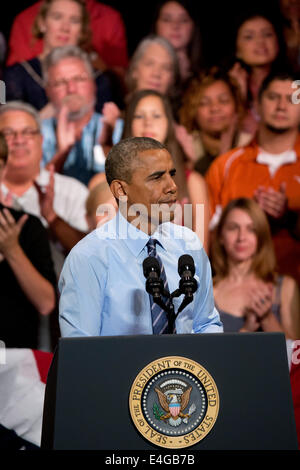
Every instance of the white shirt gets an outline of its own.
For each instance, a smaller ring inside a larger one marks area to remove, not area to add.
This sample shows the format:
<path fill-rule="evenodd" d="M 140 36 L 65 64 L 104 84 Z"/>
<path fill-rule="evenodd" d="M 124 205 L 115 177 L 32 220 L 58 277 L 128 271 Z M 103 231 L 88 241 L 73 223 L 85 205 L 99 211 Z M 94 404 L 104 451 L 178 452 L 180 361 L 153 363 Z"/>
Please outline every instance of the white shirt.
<path fill-rule="evenodd" d="M 288 150 L 278 154 L 272 154 L 267 152 L 260 148 L 256 161 L 262 164 L 266 164 L 269 168 L 270 175 L 273 177 L 278 169 L 282 166 L 289 163 L 295 163 L 297 160 L 297 156 L 295 150 Z"/>
<path fill-rule="evenodd" d="M 70 225 L 78 230 L 86 232 L 88 228 L 85 216 L 86 210 L 85 205 L 89 192 L 87 187 L 74 178 L 56 173 L 54 175 L 54 200 L 53 207 L 57 215 Z M 45 219 L 41 216 L 38 192 L 33 184 L 27 191 L 20 196 L 13 195 L 13 207 L 19 209 L 36 216 L 41 220 L 45 227 L 48 225 Z M 42 187 L 47 185 L 49 181 L 49 170 L 42 169 L 36 181 Z M 1 188 L 4 196 L 8 193 L 8 189 L 3 182 Z"/>

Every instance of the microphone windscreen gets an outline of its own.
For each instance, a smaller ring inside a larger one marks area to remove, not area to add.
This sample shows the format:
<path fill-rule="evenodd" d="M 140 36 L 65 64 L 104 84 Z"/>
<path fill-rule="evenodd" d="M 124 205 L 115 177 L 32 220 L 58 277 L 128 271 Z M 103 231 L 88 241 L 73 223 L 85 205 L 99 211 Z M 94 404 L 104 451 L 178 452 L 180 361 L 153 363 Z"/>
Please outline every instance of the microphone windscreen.
<path fill-rule="evenodd" d="M 178 272 L 180 276 L 181 276 L 184 271 L 191 271 L 192 276 L 194 276 L 195 272 L 195 267 L 193 257 L 187 254 L 181 255 L 178 261 Z"/>
<path fill-rule="evenodd" d="M 149 273 L 154 271 L 157 272 L 158 276 L 160 273 L 160 266 L 157 259 L 155 257 L 151 256 L 148 256 L 143 262 L 143 272 L 145 277 L 148 278 L 149 274 Z"/>

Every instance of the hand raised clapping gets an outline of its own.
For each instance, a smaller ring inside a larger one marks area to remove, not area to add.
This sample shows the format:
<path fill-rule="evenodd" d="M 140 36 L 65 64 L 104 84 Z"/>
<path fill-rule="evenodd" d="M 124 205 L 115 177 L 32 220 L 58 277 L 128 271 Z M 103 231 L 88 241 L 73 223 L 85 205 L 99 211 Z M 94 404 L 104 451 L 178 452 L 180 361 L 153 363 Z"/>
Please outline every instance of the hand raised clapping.
<path fill-rule="evenodd" d="M 16 222 L 9 210 L 5 208 L 0 213 L 0 252 L 6 257 L 13 252 L 15 248 L 19 245 L 19 236 L 23 226 L 28 218 L 28 214 L 25 214 Z"/>

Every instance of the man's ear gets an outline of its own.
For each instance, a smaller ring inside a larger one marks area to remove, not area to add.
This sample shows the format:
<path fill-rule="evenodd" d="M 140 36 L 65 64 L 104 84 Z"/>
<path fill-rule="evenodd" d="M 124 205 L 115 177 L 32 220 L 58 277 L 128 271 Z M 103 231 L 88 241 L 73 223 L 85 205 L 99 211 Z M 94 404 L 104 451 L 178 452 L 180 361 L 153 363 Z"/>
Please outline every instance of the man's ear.
<path fill-rule="evenodd" d="M 127 196 L 127 185 L 124 181 L 120 180 L 113 180 L 110 186 L 110 189 L 112 193 L 117 200 L 120 200 L 121 197 Z"/>

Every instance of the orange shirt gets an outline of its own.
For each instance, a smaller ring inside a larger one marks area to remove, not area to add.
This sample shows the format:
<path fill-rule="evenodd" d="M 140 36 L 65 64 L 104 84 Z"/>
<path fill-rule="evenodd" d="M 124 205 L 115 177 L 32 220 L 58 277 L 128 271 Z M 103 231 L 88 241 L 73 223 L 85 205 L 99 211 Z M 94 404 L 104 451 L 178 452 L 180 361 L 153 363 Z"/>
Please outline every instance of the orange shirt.
<path fill-rule="evenodd" d="M 218 215 L 225 206 L 233 199 L 241 197 L 253 198 L 255 190 L 260 186 L 271 187 L 278 191 L 282 182 L 286 182 L 286 193 L 288 201 L 288 209 L 295 211 L 300 211 L 300 134 L 294 147 L 297 157 L 296 162 L 285 164 L 278 168 L 274 175 L 271 177 L 268 166 L 256 161 L 260 149 L 254 140 L 249 146 L 236 148 L 216 158 L 209 168 L 205 177 L 208 187 L 212 216 L 215 224 L 218 220 Z M 273 236 L 273 240 L 279 269 L 284 274 L 289 274 L 295 278 L 300 282 L 300 242 L 291 237 L 287 230 L 283 228 L 280 232 Z"/>
<path fill-rule="evenodd" d="M 300 210 L 300 135 L 294 147 L 297 155 L 297 162 L 282 165 L 275 173 L 272 178 L 268 166 L 257 162 L 256 159 L 258 155 L 258 146 L 254 141 L 249 146 L 236 148 L 216 158 L 209 168 L 205 178 L 208 186 L 211 208 L 211 213 L 214 214 L 217 206 L 225 207 L 230 200 L 240 197 L 245 197 L 252 198 L 256 189 L 260 186 L 271 187 L 278 191 L 281 183 L 285 182 L 289 209 L 294 210 Z"/>

